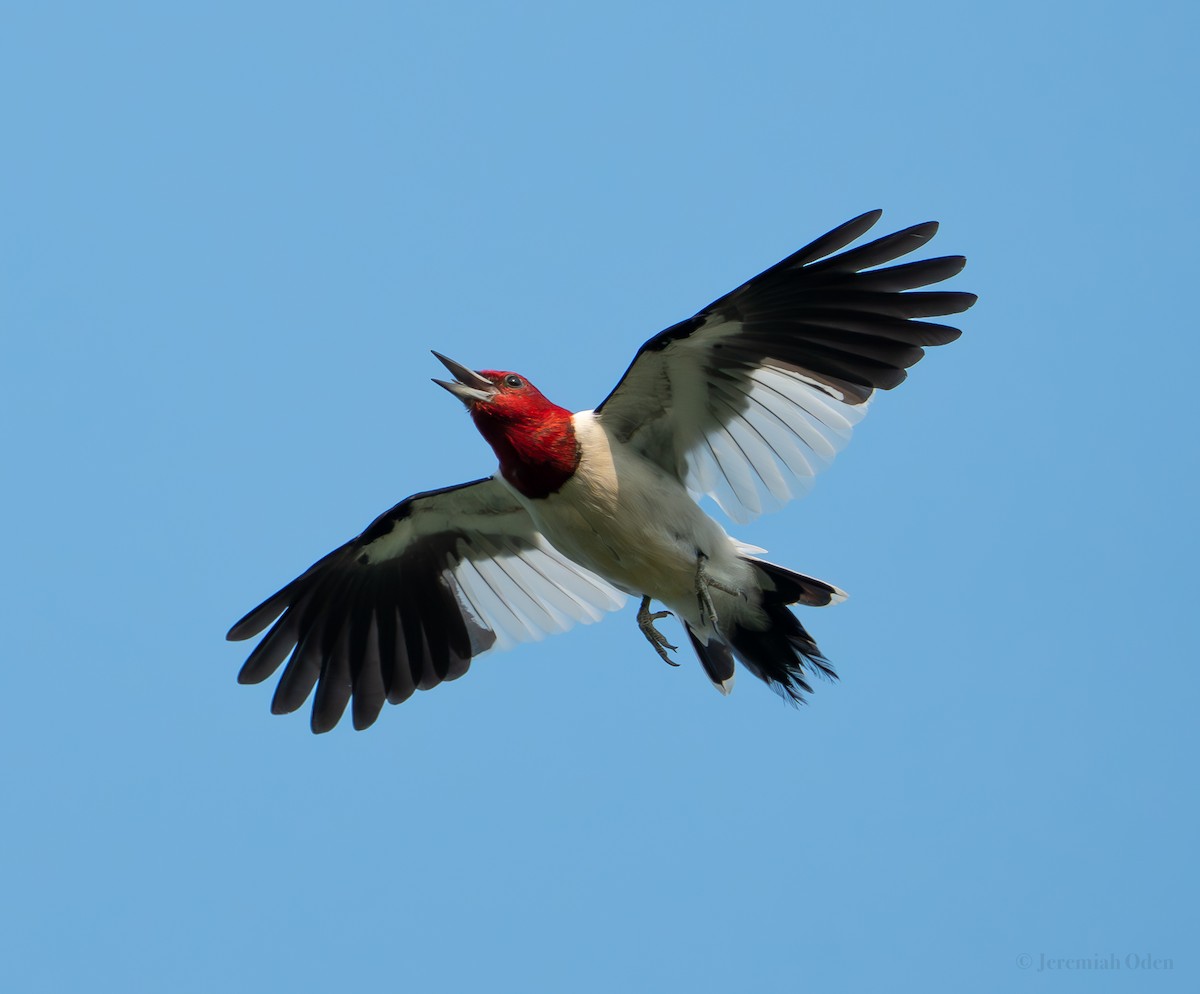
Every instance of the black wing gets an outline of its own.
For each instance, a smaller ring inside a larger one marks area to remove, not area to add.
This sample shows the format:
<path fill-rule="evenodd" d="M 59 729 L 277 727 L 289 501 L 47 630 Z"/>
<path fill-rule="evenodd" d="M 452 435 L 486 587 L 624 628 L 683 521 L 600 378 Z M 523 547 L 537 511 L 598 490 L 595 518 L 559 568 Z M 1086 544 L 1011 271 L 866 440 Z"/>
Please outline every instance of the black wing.
<path fill-rule="evenodd" d="M 385 700 L 399 704 L 413 693 L 461 676 L 479 653 L 565 630 L 575 622 L 592 622 L 624 603 L 624 594 L 557 552 L 535 528 L 529 515 L 498 480 L 491 478 L 410 497 L 376 519 L 360 536 L 330 553 L 235 624 L 226 637 L 233 641 L 251 638 L 276 622 L 249 657 L 238 675 L 240 683 L 260 683 L 289 659 L 271 704 L 274 714 L 299 709 L 316 685 L 311 724 L 314 732 L 326 732 L 337 724 L 351 698 L 354 728 L 366 728 L 376 720 Z"/>
<path fill-rule="evenodd" d="M 916 319 L 958 313 L 970 307 L 977 297 L 964 292 L 910 291 L 949 279 L 963 268 L 966 259 L 953 255 L 875 269 L 923 246 L 938 230 L 935 221 L 917 225 L 832 256 L 872 227 L 883 212 L 875 210 L 843 224 L 680 323 L 647 340 L 612 394 L 595 410 L 612 432 L 685 482 L 694 493 L 711 495 L 732 518 L 743 522 L 802 493 L 846 442 L 875 390 L 896 387 L 928 347 L 949 343 L 961 335 L 959 329 Z"/>

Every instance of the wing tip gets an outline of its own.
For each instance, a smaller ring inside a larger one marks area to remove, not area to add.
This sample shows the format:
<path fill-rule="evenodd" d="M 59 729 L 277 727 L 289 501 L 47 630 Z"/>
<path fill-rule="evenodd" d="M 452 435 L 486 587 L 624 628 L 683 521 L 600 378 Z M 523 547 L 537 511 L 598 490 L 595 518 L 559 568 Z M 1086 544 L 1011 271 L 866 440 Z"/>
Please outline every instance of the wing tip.
<path fill-rule="evenodd" d="M 264 681 L 270 677 L 271 673 L 266 673 L 261 676 L 249 672 L 249 660 L 237 674 L 237 683 L 244 686 L 255 685 Z"/>
<path fill-rule="evenodd" d="M 342 716 L 340 713 L 333 719 L 320 715 L 314 710 L 310 719 L 310 730 L 315 735 L 322 735 L 331 731 L 336 727 Z"/>
<path fill-rule="evenodd" d="M 931 220 L 910 226 L 901 233 L 920 238 L 923 241 L 927 241 L 933 238 L 937 233 L 940 228 L 940 222 L 934 220 Z"/>
<path fill-rule="evenodd" d="M 231 642 L 244 641 L 257 635 L 266 627 L 266 623 L 259 625 L 250 623 L 258 608 L 236 621 L 226 633 L 225 640 Z"/>
<path fill-rule="evenodd" d="M 962 313 L 973 307 L 978 300 L 978 294 L 964 291 L 943 291 L 947 294 L 953 294 L 953 299 L 946 302 L 955 308 L 944 313 L 948 314 L 953 314 Z M 958 329 L 961 335 L 961 329 Z"/>
<path fill-rule="evenodd" d="M 229 642 L 244 641 L 258 635 L 279 618 L 292 601 L 292 596 L 296 592 L 298 583 L 301 578 L 297 578 L 260 603 L 231 626 L 224 638 Z"/>

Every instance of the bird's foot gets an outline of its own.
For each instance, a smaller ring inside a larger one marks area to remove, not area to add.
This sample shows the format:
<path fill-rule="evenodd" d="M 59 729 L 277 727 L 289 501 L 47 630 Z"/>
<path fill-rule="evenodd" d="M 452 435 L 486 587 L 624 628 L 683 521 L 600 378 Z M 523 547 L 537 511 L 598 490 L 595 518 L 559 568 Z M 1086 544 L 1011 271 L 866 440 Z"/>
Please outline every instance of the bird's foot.
<path fill-rule="evenodd" d="M 671 616 L 672 612 L 666 611 L 653 612 L 649 611 L 651 600 L 650 596 L 644 596 L 637 615 L 637 622 L 642 633 L 665 662 L 672 666 L 680 665 L 668 656 L 666 650 L 677 651 L 677 646 L 670 644 L 666 638 L 654 626 L 655 621 Z"/>
<path fill-rule="evenodd" d="M 709 624 L 716 629 L 718 625 L 718 616 L 710 594 L 710 588 L 714 588 L 726 593 L 736 596 L 744 596 L 740 590 L 724 585 L 709 575 L 704 565 L 708 557 L 703 553 L 698 553 L 695 580 L 695 587 L 702 624 Z"/>

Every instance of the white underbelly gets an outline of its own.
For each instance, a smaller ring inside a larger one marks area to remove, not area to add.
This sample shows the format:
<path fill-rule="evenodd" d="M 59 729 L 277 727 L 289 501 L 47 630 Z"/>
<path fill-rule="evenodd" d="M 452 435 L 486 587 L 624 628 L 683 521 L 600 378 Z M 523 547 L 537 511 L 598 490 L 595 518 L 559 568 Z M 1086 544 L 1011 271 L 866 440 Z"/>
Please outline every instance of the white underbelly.
<path fill-rule="evenodd" d="M 696 605 L 696 576 L 698 557 L 705 556 L 705 569 L 718 583 L 738 589 L 751 580 L 751 571 L 722 527 L 699 507 L 676 478 L 636 455 L 612 450 L 605 433 L 595 422 L 578 424 L 582 453 L 577 472 L 559 491 L 544 498 L 523 500 L 542 534 L 561 552 L 630 594 L 646 595 L 689 617 Z"/>
<path fill-rule="evenodd" d="M 645 495 L 623 494 L 620 500 L 608 507 L 569 501 L 570 483 L 558 494 L 534 503 L 539 505 L 531 511 L 540 530 L 560 551 L 629 593 L 646 594 L 666 603 L 682 592 L 693 590 L 698 554 L 711 558 L 724 537 L 718 530 L 704 527 L 707 522 L 679 520 L 692 515 L 680 515 L 678 507 L 672 507 L 669 523 L 658 517 L 663 511 L 661 503 L 644 500 Z"/>

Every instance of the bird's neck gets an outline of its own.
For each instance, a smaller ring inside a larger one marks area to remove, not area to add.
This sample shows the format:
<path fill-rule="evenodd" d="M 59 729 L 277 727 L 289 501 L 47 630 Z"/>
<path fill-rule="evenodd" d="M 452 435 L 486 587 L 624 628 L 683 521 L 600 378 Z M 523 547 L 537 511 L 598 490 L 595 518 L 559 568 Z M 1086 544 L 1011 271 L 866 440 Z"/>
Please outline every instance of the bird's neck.
<path fill-rule="evenodd" d="M 503 419 L 481 414 L 474 414 L 475 424 L 497 456 L 503 478 L 524 496 L 533 499 L 546 497 L 558 491 L 573 475 L 580 461 L 580 450 L 570 412 L 553 404 L 546 407 Z"/>

